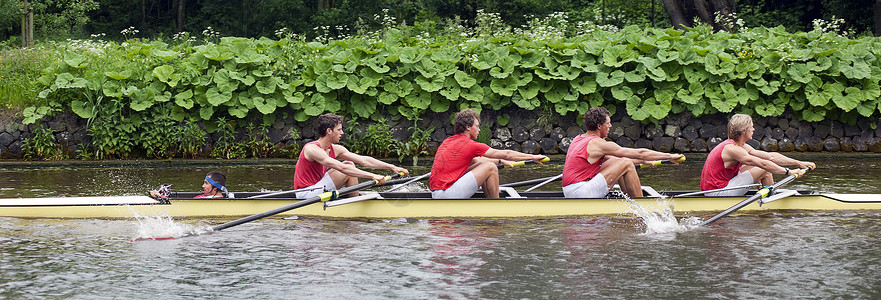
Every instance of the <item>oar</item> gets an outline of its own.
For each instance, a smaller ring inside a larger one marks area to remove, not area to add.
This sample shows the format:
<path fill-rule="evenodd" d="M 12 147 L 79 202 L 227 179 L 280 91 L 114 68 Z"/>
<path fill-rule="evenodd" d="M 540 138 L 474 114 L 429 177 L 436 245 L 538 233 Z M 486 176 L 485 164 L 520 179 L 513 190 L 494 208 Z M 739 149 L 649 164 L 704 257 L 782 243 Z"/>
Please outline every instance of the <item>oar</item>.
<path fill-rule="evenodd" d="M 387 181 L 381 184 L 374 186 L 374 188 L 387 186 L 400 184 L 408 181 L 412 179 L 412 177 L 406 177 L 404 178 L 399 178 Z"/>
<path fill-rule="evenodd" d="M 432 172 L 428 172 L 428 173 L 418 176 L 404 183 L 385 191 L 386 192 L 391 192 L 401 188 L 411 183 L 418 181 L 424 180 L 428 178 Z"/>
<path fill-rule="evenodd" d="M 507 168 L 518 167 L 523 166 L 530 163 L 536 163 L 535 161 L 531 160 L 523 160 L 525 161 L 521 161 L 513 162 L 511 167 L 503 165 L 504 164 L 498 164 L 499 169 L 503 168 Z M 546 158 L 539 160 L 544 163 L 545 162 L 549 162 L 551 158 Z"/>
<path fill-rule="evenodd" d="M 248 197 L 245 199 L 253 199 L 269 197 L 287 194 L 310 190 L 319 189 L 323 188 L 324 187 L 316 186 L 312 186 L 314 187 L 309 187 L 298 189 L 293 190 L 276 192 Z"/>
<path fill-rule="evenodd" d="M 561 174 L 551 177 L 544 181 L 524 191 L 525 192 L 529 192 L 548 183 L 561 179 L 563 175 Z"/>
<path fill-rule="evenodd" d="M 523 181 L 504 184 L 500 185 L 500 187 L 518 187 L 528 185 L 530 185 L 543 182 L 544 181 L 555 177 L 560 175 L 554 175 L 556 176 L 552 176 L 534 179 L 527 180 Z"/>
<path fill-rule="evenodd" d="M 689 196 L 700 195 L 709 193 L 725 191 L 738 189 L 749 188 L 759 186 L 761 186 L 761 184 L 749 184 L 745 185 L 729 187 L 726 187 L 717 189 L 702 191 L 691 192 L 682 194 L 675 195 L 674 197 L 684 197 Z"/>
<path fill-rule="evenodd" d="M 656 161 L 651 161 L 644 163 L 642 163 L 638 166 L 641 168 L 651 167 L 660 165 L 664 163 L 673 163 L 668 160 L 654 160 Z M 677 159 L 678 162 L 682 162 L 686 160 L 685 155 Z"/>
<path fill-rule="evenodd" d="M 756 192 L 756 194 L 744 200 L 739 203 L 712 217 L 705 220 L 698 225 L 705 226 L 710 224 L 725 216 L 738 210 L 746 206 L 759 199 L 767 196 L 771 191 L 780 187 L 786 184 L 799 177 L 799 174 L 792 174 L 771 186 L 763 188 Z M 813 168 L 809 167 L 805 169 L 805 172 Z"/>
<path fill-rule="evenodd" d="M 232 221 L 212 227 L 212 231 L 218 231 L 245 223 L 277 214 L 318 202 L 328 201 L 335 198 L 340 195 L 343 195 L 376 185 L 378 181 L 370 180 L 350 187 L 343 188 L 337 191 L 330 191 L 284 206 L 271 210 Z M 133 239 L 132 242 L 143 240 L 164 240 L 173 239 L 176 237 L 166 237 L 154 238 L 141 238 Z M 400 176 L 400 174 L 396 174 L 391 176 L 386 176 L 386 180 Z M 189 236 L 188 234 L 181 237 Z"/>
<path fill-rule="evenodd" d="M 337 191 L 330 191 L 284 206 L 271 210 L 225 223 L 212 227 L 212 231 L 219 231 L 231 227 L 263 218 L 284 212 L 314 203 L 332 200 L 339 196 L 344 195 L 363 189 L 372 187 L 378 184 L 378 181 L 374 180 L 370 180 L 352 186 L 343 188 Z M 396 174 L 385 178 L 387 180 L 400 176 L 400 174 Z"/>

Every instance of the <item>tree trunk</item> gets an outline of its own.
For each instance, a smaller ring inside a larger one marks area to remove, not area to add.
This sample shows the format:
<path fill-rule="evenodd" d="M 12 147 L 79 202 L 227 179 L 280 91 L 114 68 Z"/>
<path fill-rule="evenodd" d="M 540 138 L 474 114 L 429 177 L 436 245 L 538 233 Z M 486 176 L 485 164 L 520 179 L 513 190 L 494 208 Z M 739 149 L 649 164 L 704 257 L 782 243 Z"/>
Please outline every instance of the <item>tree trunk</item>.
<path fill-rule="evenodd" d="M 334 5 L 334 1 L 332 0 L 316 0 L 317 9 L 320 10 L 327 10 L 332 9 Z"/>
<path fill-rule="evenodd" d="M 881 36 L 881 0 L 876 0 L 874 4 L 873 14 L 874 26 L 874 30 L 875 36 Z"/>
<path fill-rule="evenodd" d="M 684 30 L 684 26 L 691 26 L 691 22 L 686 17 L 681 5 L 680 6 L 679 0 L 662 0 L 664 8 L 668 15 L 672 25 L 677 29 Z"/>
<path fill-rule="evenodd" d="M 186 0 L 176 0 L 178 1 L 177 12 L 177 27 L 176 29 L 178 33 L 186 31 L 185 30 L 184 26 L 185 22 L 185 4 Z"/>
<path fill-rule="evenodd" d="M 146 2 L 148 0 L 141 0 L 141 27 L 142 29 L 146 29 L 147 27 L 147 22 L 146 20 L 147 18 L 146 13 L 147 15 Z"/>
<path fill-rule="evenodd" d="M 703 23 L 711 25 L 711 26 L 715 24 L 714 19 L 713 13 L 709 9 L 706 0 L 691 0 L 694 11 L 693 15 L 697 16 Z"/>

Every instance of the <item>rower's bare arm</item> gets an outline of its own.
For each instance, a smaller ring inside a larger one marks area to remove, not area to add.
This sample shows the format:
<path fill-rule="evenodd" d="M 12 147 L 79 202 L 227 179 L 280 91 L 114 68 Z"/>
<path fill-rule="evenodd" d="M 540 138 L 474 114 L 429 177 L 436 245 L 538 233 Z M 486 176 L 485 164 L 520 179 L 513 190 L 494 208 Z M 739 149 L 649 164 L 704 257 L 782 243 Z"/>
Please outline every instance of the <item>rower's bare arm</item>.
<path fill-rule="evenodd" d="M 314 145 L 308 145 L 303 149 L 305 158 L 316 162 L 329 168 L 334 169 L 346 175 L 355 177 L 376 179 L 377 180 L 384 178 L 382 175 L 375 174 L 359 169 L 353 164 L 346 164 L 336 159 L 329 157 L 325 151 L 319 147 Z M 346 150 L 343 146 L 341 151 L 337 151 L 341 149 L 335 147 L 334 150 L 337 155 L 337 158 L 342 159 L 351 158 L 351 153 Z"/>
<path fill-rule="evenodd" d="M 390 170 L 396 173 L 404 173 L 404 175 L 409 175 L 409 171 L 407 169 L 390 164 L 369 156 L 367 156 L 356 154 L 347 150 L 343 146 L 339 145 L 334 145 L 340 147 L 335 149 L 343 148 L 342 155 L 337 155 L 338 158 L 351 161 L 357 164 L 368 168 L 375 169 L 383 169 Z"/>
<path fill-rule="evenodd" d="M 645 161 L 662 160 L 669 160 L 674 163 L 679 164 L 677 160 L 685 156 L 681 154 L 674 154 L 661 152 L 643 148 L 634 148 L 622 147 L 613 142 L 603 141 L 596 145 L 602 154 L 620 157 L 626 157 L 632 159 Z M 589 152 L 592 156 L 593 152 Z M 591 141 L 592 144 L 595 141 Z"/>
<path fill-rule="evenodd" d="M 490 148 L 485 152 L 483 156 L 488 158 L 495 159 L 499 159 L 512 161 L 529 160 L 542 164 L 543 159 L 547 158 L 547 156 L 541 155 L 533 155 L 511 150 L 502 150 L 494 149 Z"/>
<path fill-rule="evenodd" d="M 745 144 L 743 148 L 747 149 L 748 153 L 754 156 L 764 159 L 769 160 L 778 165 L 783 166 L 793 166 L 797 165 L 798 167 L 803 169 L 809 167 L 816 168 L 816 164 L 812 162 L 805 161 L 801 161 L 794 159 L 788 157 L 782 154 L 775 152 L 767 152 L 755 149 L 747 144 Z"/>
<path fill-rule="evenodd" d="M 748 145 L 741 147 L 732 144 L 725 147 L 722 152 L 723 161 L 725 161 L 725 166 L 727 167 L 737 162 L 747 165 L 758 167 L 774 174 L 786 174 L 787 169 L 777 164 L 772 161 L 769 153 L 757 150 Z"/>

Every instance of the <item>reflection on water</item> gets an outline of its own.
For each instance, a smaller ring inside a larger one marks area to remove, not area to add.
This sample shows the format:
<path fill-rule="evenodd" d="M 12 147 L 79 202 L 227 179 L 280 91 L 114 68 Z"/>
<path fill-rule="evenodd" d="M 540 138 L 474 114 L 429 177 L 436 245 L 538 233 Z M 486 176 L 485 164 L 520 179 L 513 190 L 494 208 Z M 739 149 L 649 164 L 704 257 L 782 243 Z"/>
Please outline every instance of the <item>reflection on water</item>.
<path fill-rule="evenodd" d="M 0 298 L 138 298 L 148 295 L 164 298 L 301 298 L 313 296 L 324 298 L 531 298 L 797 298 L 872 298 L 880 296 L 881 278 L 872 275 L 881 271 L 881 252 L 876 245 L 881 241 L 881 214 L 853 212 L 842 214 L 782 214 L 748 215 L 726 218 L 707 229 L 660 235 L 645 233 L 636 219 L 614 218 L 518 219 L 506 220 L 327 220 L 304 218 L 293 220 L 269 219 L 247 224 L 224 231 L 172 240 L 128 243 L 138 225 L 130 221 L 90 220 L 28 220 L 0 218 Z"/>
<path fill-rule="evenodd" d="M 194 230 L 230 220 L 178 220 L 171 226 L 164 219 L 118 220 L 30 220 L 0 217 L 0 298 L 137 298 L 150 297 L 180 299 L 213 298 L 373 298 L 418 299 L 433 298 L 474 299 L 550 298 L 554 299 L 623 298 L 879 298 L 881 287 L 881 256 L 881 212 L 770 212 L 727 217 L 702 230 L 662 230 L 671 226 L 688 226 L 687 220 L 670 220 L 661 204 L 647 220 L 611 217 L 544 219 L 427 220 L 409 219 L 384 220 L 264 219 L 221 231 L 162 241 L 128 242 L 133 238 L 158 233 L 143 228 Z M 116 163 L 56 165 L 0 165 L 0 197 L 139 194 L 162 183 L 174 183 L 179 190 L 197 191 L 205 172 L 218 169 L 229 174 L 231 190 L 290 190 L 293 168 L 289 161 L 270 161 L 257 164 Z M 794 182 L 790 187 L 839 192 L 881 193 L 877 156 L 830 157 L 815 155 L 801 158 L 816 161 L 821 168 Z M 640 170 L 644 184 L 674 191 L 696 188 L 702 159 L 691 156 L 685 164 Z M 504 183 L 560 174 L 560 164 L 500 171 Z M 411 169 L 415 175 L 429 171 L 427 165 Z M 542 187 L 543 191 L 559 189 L 558 183 Z"/>

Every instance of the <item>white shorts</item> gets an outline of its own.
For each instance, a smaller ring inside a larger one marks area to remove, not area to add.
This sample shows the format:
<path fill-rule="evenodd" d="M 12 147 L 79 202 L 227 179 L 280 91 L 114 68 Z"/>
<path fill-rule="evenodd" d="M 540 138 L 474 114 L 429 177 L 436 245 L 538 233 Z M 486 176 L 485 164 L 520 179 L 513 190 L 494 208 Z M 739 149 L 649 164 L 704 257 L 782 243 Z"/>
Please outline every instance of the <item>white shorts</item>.
<path fill-rule="evenodd" d="M 474 175 L 470 170 L 460 178 L 451 186 L 445 190 L 436 190 L 431 192 L 433 199 L 465 199 L 469 198 L 475 194 L 478 188 L 478 184 Z"/>
<path fill-rule="evenodd" d="M 743 171 L 731 179 L 725 187 L 732 187 L 748 185 L 753 184 L 755 180 L 749 171 Z M 707 196 L 742 196 L 746 194 L 748 190 L 747 188 L 742 188 L 738 189 L 734 189 L 710 193 L 706 193 Z"/>
<path fill-rule="evenodd" d="M 609 187 L 602 173 L 597 173 L 592 179 L 571 184 L 563 187 L 563 193 L 565 198 L 603 198 L 609 193 Z"/>
<path fill-rule="evenodd" d="M 297 198 L 303 199 L 312 197 L 320 194 L 326 191 L 332 190 L 336 190 L 336 187 L 332 179 L 328 173 L 326 173 L 321 180 L 315 184 L 308 187 L 321 187 L 315 189 L 298 192 L 295 194 Z"/>

